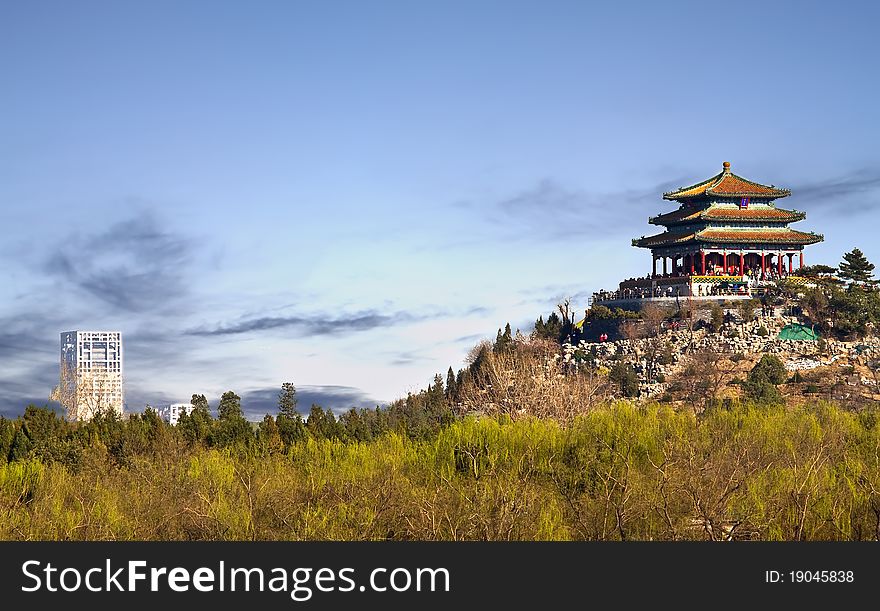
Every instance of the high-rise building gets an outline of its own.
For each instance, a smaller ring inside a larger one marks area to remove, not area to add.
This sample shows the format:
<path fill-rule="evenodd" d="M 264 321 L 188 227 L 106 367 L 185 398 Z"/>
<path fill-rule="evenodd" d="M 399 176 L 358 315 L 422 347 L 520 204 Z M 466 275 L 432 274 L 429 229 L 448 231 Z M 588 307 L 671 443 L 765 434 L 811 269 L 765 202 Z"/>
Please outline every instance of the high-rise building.
<path fill-rule="evenodd" d="M 171 404 L 156 408 L 157 414 L 163 419 L 167 421 L 170 425 L 175 426 L 178 424 L 180 416 L 184 414 L 190 415 L 195 407 L 188 403 L 173 403 Z"/>
<path fill-rule="evenodd" d="M 115 411 L 119 416 L 123 414 L 124 399 L 123 378 L 123 348 L 121 332 L 111 331 L 70 331 L 61 334 L 61 368 L 58 398 L 70 420 L 88 420 L 100 411 Z"/>

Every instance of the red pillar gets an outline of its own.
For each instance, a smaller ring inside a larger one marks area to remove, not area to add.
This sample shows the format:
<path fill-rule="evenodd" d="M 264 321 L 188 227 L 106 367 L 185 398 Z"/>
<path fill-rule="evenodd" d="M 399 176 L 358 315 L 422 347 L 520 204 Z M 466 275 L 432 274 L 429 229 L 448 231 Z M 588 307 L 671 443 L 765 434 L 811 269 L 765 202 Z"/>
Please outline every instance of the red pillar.
<path fill-rule="evenodd" d="M 726 250 L 726 248 L 723 253 L 723 260 L 722 269 L 723 267 L 722 273 L 725 275 L 729 274 L 728 273 L 728 254 Z"/>
<path fill-rule="evenodd" d="M 777 253 L 777 271 L 780 276 L 782 275 L 783 269 L 783 254 L 784 253 L 781 252 Z"/>
<path fill-rule="evenodd" d="M 762 250 L 761 255 L 761 263 L 762 275 L 766 275 L 766 255 Z"/>
<path fill-rule="evenodd" d="M 804 254 L 802 250 L 800 253 L 799 269 L 804 267 Z"/>
<path fill-rule="evenodd" d="M 739 260 L 739 269 L 740 275 L 742 275 L 744 271 L 744 255 L 741 251 L 740 253 Z"/>
<path fill-rule="evenodd" d="M 794 271 L 793 268 L 793 260 L 794 254 L 792 253 L 788 255 L 788 273 L 790 274 Z"/>
<path fill-rule="evenodd" d="M 701 258 L 701 275 L 706 275 L 706 254 L 704 250 L 700 250 Z"/>
<path fill-rule="evenodd" d="M 689 255 L 690 259 L 690 271 L 691 275 L 695 275 L 695 263 L 694 254 L 692 253 Z"/>

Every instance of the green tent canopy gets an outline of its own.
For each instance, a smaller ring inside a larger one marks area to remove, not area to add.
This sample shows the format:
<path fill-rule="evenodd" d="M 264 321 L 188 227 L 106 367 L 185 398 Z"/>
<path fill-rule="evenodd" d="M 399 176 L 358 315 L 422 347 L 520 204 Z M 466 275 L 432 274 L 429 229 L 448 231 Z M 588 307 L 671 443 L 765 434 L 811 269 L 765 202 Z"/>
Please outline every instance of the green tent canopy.
<path fill-rule="evenodd" d="M 779 333 L 777 338 L 786 340 L 817 341 L 819 338 L 819 333 L 810 327 L 799 324 L 794 323 L 786 325 Z"/>

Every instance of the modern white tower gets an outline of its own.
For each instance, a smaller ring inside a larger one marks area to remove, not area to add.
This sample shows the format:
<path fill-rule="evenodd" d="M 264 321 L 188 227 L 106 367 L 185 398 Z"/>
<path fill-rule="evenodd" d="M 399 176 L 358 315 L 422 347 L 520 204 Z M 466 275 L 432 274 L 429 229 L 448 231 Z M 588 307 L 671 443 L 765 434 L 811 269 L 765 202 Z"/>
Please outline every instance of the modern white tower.
<path fill-rule="evenodd" d="M 95 331 L 69 331 L 61 334 L 61 375 L 58 398 L 65 410 L 69 420 L 89 420 L 100 411 L 115 411 L 119 416 L 123 414 L 124 399 L 123 378 L 123 349 L 121 332 Z"/>

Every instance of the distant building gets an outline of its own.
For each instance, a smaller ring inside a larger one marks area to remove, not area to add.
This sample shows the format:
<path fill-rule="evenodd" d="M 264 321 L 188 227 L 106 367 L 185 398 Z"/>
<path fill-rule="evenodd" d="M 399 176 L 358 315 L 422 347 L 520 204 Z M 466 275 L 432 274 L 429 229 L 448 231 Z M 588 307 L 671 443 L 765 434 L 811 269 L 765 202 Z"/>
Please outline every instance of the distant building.
<path fill-rule="evenodd" d="M 65 409 L 69 420 L 89 420 L 100 411 L 113 411 L 122 416 L 124 410 L 123 365 L 123 348 L 121 331 L 69 331 L 61 334 L 61 361 L 60 382 L 56 397 Z"/>
<path fill-rule="evenodd" d="M 155 408 L 158 415 L 172 426 L 176 426 L 182 414 L 191 414 L 194 408 L 193 404 L 185 403 L 175 403 Z"/>

